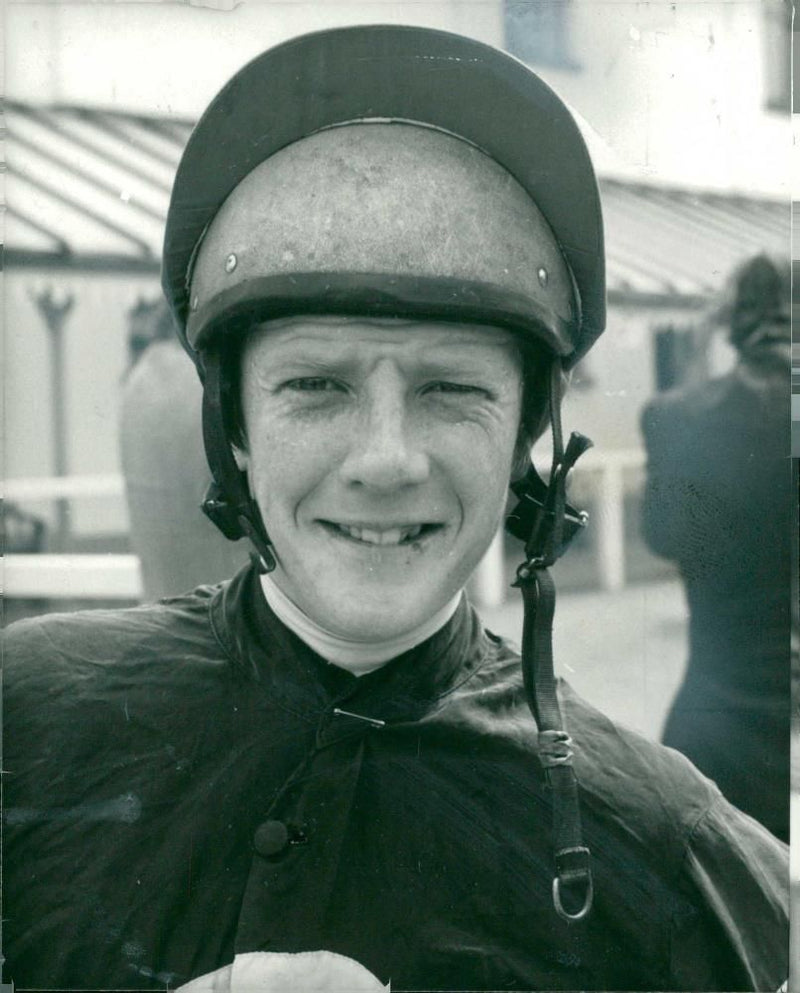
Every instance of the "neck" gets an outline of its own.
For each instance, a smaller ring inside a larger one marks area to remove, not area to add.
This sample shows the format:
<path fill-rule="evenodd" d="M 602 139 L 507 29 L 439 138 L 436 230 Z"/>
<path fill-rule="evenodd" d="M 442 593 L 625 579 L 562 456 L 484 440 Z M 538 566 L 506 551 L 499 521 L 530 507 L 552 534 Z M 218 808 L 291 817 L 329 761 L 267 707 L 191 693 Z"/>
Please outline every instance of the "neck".
<path fill-rule="evenodd" d="M 454 615 L 462 595 L 460 591 L 443 608 L 422 624 L 403 634 L 389 639 L 364 641 L 348 639 L 331 632 L 317 624 L 280 589 L 268 573 L 260 577 L 262 589 L 270 608 L 279 620 L 320 656 L 329 662 L 358 676 L 379 668 L 392 659 L 422 643 L 443 627 Z"/>

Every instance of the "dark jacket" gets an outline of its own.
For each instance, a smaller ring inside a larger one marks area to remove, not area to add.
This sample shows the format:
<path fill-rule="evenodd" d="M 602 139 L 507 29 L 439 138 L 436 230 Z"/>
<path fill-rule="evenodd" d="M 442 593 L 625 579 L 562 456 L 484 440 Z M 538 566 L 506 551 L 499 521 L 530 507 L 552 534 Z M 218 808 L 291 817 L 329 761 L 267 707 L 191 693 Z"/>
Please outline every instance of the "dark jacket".
<path fill-rule="evenodd" d="M 22 987 L 157 989 L 212 973 L 245 952 L 330 950 L 358 961 L 394 990 L 773 990 L 785 979 L 787 950 L 787 848 L 729 804 L 682 756 L 616 726 L 562 685 L 564 716 L 577 746 L 585 840 L 593 852 L 595 907 L 586 921 L 568 926 L 552 910 L 551 806 L 536 753 L 536 730 L 523 699 L 518 657 L 508 645 L 484 631 L 465 601 L 445 628 L 423 645 L 360 679 L 321 660 L 273 616 L 250 569 L 229 583 L 146 608 L 36 618 L 9 629 L 7 652 L 5 916 L 7 977 Z"/>
<path fill-rule="evenodd" d="M 791 589 L 791 544 L 796 496 L 791 483 L 788 347 L 761 343 L 745 350 L 729 375 L 660 396 L 645 409 L 642 423 L 649 461 L 643 520 L 645 538 L 654 551 L 676 562 L 685 582 L 690 613 L 690 656 L 686 678 L 668 719 L 664 742 L 685 752 L 700 769 L 715 780 L 729 799 L 788 840 Z"/>

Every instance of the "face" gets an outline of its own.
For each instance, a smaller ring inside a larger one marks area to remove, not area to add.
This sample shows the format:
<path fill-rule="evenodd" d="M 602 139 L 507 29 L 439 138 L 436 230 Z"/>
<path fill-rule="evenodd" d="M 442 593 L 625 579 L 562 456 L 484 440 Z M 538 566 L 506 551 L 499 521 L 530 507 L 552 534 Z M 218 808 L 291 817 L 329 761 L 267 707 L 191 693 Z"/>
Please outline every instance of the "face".
<path fill-rule="evenodd" d="M 489 545 L 503 514 L 520 418 L 522 387 L 521 361 L 510 333 L 482 326 L 329 317 L 304 317 L 272 322 L 250 335 L 242 359 L 242 402 L 247 442 L 236 456 L 262 514 L 279 563 L 273 577 L 282 590 L 319 625 L 345 638 L 368 641 L 400 636 L 430 618 L 461 589 Z"/>

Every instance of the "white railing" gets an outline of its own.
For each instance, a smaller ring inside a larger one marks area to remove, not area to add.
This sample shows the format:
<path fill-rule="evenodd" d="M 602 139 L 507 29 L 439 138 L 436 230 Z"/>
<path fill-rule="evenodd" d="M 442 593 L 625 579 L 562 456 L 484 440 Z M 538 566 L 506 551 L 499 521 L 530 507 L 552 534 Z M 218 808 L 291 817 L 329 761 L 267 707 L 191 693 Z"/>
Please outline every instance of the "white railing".
<path fill-rule="evenodd" d="M 4 595 L 18 598 L 139 600 L 143 594 L 139 560 L 136 555 L 114 554 L 12 554 L 4 557 L 3 567 Z"/>
<path fill-rule="evenodd" d="M 125 490 L 123 477 L 118 474 L 97 474 L 91 475 L 7 479 L 3 486 L 5 499 L 16 502 L 39 501 L 50 501 L 75 498 L 116 497 L 124 495 Z"/>
<path fill-rule="evenodd" d="M 113 554 L 11 554 L 5 556 L 3 568 L 4 592 L 8 597 L 31 598 L 139 599 L 142 594 L 140 566 L 137 556 Z M 626 471 L 643 468 L 646 456 L 640 448 L 586 453 L 574 471 L 575 482 L 590 486 L 594 499 L 593 527 L 599 583 L 604 590 L 617 590 L 625 585 L 624 475 Z M 121 497 L 124 493 L 124 481 L 118 474 L 13 479 L 4 481 L 5 498 L 21 503 L 66 500 L 89 497 Z M 502 538 L 498 535 L 480 565 L 474 580 L 474 595 L 484 605 L 498 605 L 508 595 Z"/>
<path fill-rule="evenodd" d="M 594 516 L 592 524 L 597 537 L 596 553 L 599 582 L 602 589 L 614 591 L 625 586 L 625 523 L 624 518 L 625 472 L 644 468 L 646 461 L 645 451 L 641 449 L 609 450 L 603 453 L 591 450 L 584 455 L 575 470 L 576 476 L 589 473 L 593 477 L 596 500 Z"/>

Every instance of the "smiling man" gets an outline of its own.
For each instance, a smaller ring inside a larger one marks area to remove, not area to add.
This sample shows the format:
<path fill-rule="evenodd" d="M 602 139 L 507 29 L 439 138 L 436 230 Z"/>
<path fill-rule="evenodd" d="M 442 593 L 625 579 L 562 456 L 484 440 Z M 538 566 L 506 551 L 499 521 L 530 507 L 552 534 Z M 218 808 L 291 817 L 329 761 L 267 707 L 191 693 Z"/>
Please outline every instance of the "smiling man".
<path fill-rule="evenodd" d="M 267 323 L 246 340 L 241 388 L 245 439 L 235 455 L 280 553 L 275 571 L 265 581 L 268 597 L 283 595 L 326 630 L 350 642 L 371 644 L 386 638 L 396 656 L 405 641 L 411 647 L 423 627 L 432 635 L 455 611 L 461 591 L 500 525 L 520 421 L 522 385 L 521 361 L 511 333 L 480 326 L 383 319 L 302 317 Z"/>
<path fill-rule="evenodd" d="M 270 50 L 239 72 L 208 108 L 189 142 L 175 180 L 165 239 L 164 289 L 204 384 L 204 442 L 214 480 L 204 509 L 230 539 L 245 537 L 255 549 L 253 564 L 228 582 L 135 610 L 48 617 L 16 626 L 7 649 L 5 900 L 7 975 L 22 988 L 182 989 L 188 993 L 391 990 L 777 990 L 786 977 L 788 851 L 677 754 L 615 726 L 553 678 L 550 644 L 553 598 L 548 568 L 584 519 L 565 502 L 564 479 L 586 439 L 562 440 L 559 413 L 563 376 L 599 335 L 605 322 L 602 227 L 596 183 L 583 141 L 566 107 L 534 74 L 510 57 L 465 38 L 416 28 L 368 27 L 321 32 Z M 510 483 L 517 499 L 506 523 L 526 548 L 517 579 L 526 604 L 522 654 L 484 629 L 462 590 L 502 521 Z M 529 447 L 550 421 L 554 468 L 546 485 L 530 466 Z"/>

